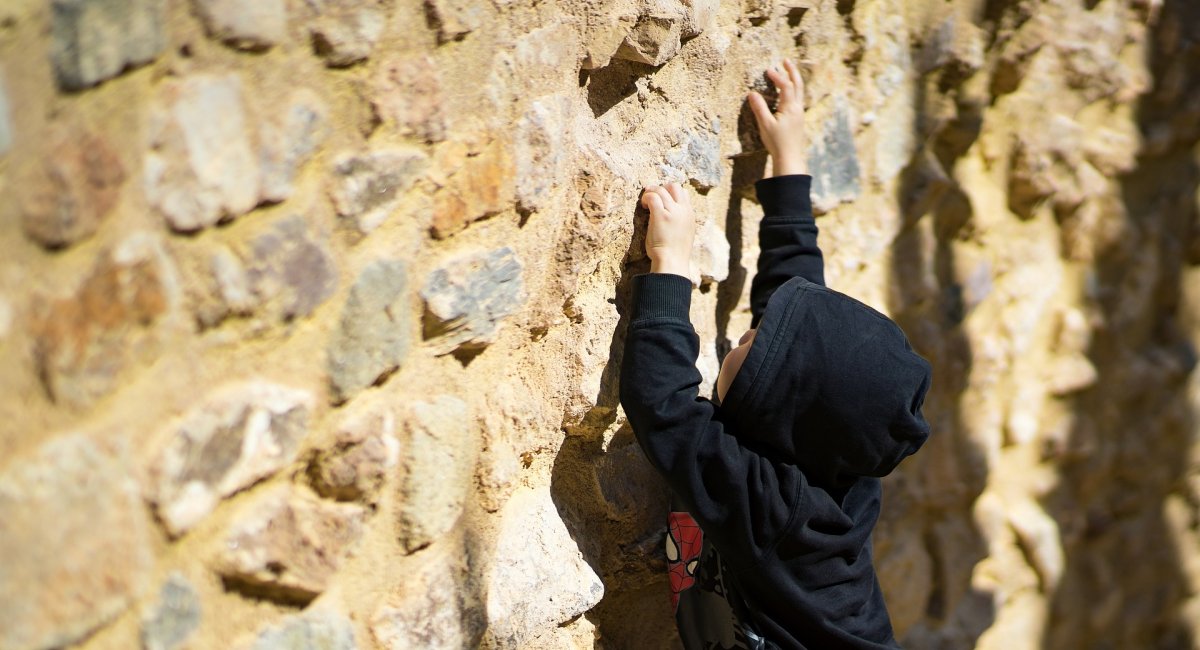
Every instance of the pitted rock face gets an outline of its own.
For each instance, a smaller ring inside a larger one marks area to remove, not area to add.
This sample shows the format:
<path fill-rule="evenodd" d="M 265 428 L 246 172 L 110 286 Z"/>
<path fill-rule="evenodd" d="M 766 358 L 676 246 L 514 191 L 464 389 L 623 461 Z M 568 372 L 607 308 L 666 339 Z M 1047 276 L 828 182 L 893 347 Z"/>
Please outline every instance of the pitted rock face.
<path fill-rule="evenodd" d="M 760 256 L 755 183 L 773 169 L 746 99 L 751 89 L 779 101 L 764 72 L 791 57 L 806 84 L 807 157 L 828 285 L 893 317 L 934 370 L 924 414 L 934 431 L 928 444 L 886 480 L 873 557 L 899 644 L 915 648 L 1178 648 L 1200 638 L 1200 567 L 1197 354 L 1200 343 L 1200 74 L 1200 4 L 1192 0 L 738 0 L 0 0 L 0 246 L 0 648 L 303 648 L 661 648 L 678 646 L 661 548 L 668 496 L 635 441 L 618 398 L 633 277 L 648 270 L 643 188 L 678 181 L 695 207 L 690 319 L 699 344 L 697 400 L 710 398 L 723 353 L 751 323 L 750 292 Z"/>

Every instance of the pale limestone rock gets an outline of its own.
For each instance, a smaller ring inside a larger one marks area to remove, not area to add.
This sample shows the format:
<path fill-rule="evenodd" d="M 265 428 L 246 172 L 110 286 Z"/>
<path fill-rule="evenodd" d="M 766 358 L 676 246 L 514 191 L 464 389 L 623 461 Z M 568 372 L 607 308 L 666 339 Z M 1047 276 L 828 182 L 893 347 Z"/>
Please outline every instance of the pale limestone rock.
<path fill-rule="evenodd" d="M 136 484 L 131 480 L 126 449 L 121 445 L 109 445 L 79 433 L 54 437 L 27 456 L 14 458 L 0 477 L 0 589 L 0 648 L 56 648 L 75 644 L 122 613 L 142 593 L 154 562 L 143 509 L 139 503 Z"/>
<path fill-rule="evenodd" d="M 343 308 L 339 324 L 330 341 L 328 352 L 328 369 L 334 400 L 341 403 L 399 368 L 408 354 L 411 343 L 411 323 L 407 289 L 407 266 L 400 260 L 379 260 L 366 267 L 357 279 Z"/>
<path fill-rule="evenodd" d="M 179 231 L 195 231 L 238 216 L 254 208 L 259 201 L 260 177 L 259 159 L 254 153 L 242 98 L 242 82 L 237 75 L 197 74 L 162 84 L 158 104 L 152 112 L 149 129 L 151 146 L 144 160 L 145 187 L 148 200 L 164 217 L 172 228 Z"/>
<path fill-rule="evenodd" d="M 645 15 L 641 17 L 613 56 L 617 58 L 660 67 L 676 55 L 680 49 L 684 21 L 680 15 Z"/>
<path fill-rule="evenodd" d="M 720 151 L 719 132 L 719 120 L 713 119 L 709 129 L 691 130 L 684 132 L 678 145 L 666 154 L 666 163 L 658 167 L 665 180 L 691 184 L 702 191 L 708 191 L 719 185 L 723 176 L 723 163 Z"/>
<path fill-rule="evenodd" d="M 226 532 L 214 562 L 216 571 L 228 582 L 250 593 L 287 602 L 308 602 L 324 591 L 361 535 L 365 510 L 361 506 L 322 501 L 295 487 L 282 485 L 257 496 L 240 510 Z"/>
<path fill-rule="evenodd" d="M 382 118 L 393 123 L 402 134 L 415 136 L 431 143 L 444 140 L 446 132 L 446 117 L 443 111 L 442 75 L 433 58 L 427 54 L 406 54 L 387 58 L 381 63 L 371 82 L 371 101 Z"/>
<path fill-rule="evenodd" d="M 124 69 L 146 63 L 157 57 L 167 45 L 165 29 L 167 0 L 50 0 L 52 41 L 51 57 L 59 86 L 66 90 L 80 90 L 94 85 L 121 73 Z"/>
<path fill-rule="evenodd" d="M 307 433 L 313 398 L 309 392 L 260 381 L 231 383 L 204 397 L 198 405 L 161 433 L 164 444 L 149 472 L 150 477 L 146 492 L 164 526 L 172 536 L 179 536 L 193 527 L 214 510 L 219 501 L 271 475 L 293 460 L 301 440 Z"/>
<path fill-rule="evenodd" d="M 420 647 L 424 650 L 453 650 L 478 646 L 483 627 L 486 623 L 477 610 L 469 607 L 464 596 L 467 591 L 454 567 L 444 562 L 437 562 L 430 568 L 423 571 L 404 587 L 404 597 L 386 602 L 375 611 L 370 620 L 370 628 L 375 639 L 384 648 L 397 650 Z"/>
<path fill-rule="evenodd" d="M 555 96 L 534 101 L 518 122 L 515 146 L 516 176 L 516 201 L 524 211 L 533 211 L 545 208 L 564 176 L 568 157 L 565 144 L 570 141 L 571 100 L 565 96 Z"/>
<path fill-rule="evenodd" d="M 276 203 L 292 196 L 296 176 L 300 169 L 327 137 L 330 130 L 327 104 L 313 90 L 302 88 L 292 92 L 287 99 L 285 109 L 264 122 L 260 129 L 260 163 L 262 171 L 261 199 Z"/>
<path fill-rule="evenodd" d="M 699 226 L 693 248 L 691 262 L 693 266 L 693 276 L 701 278 L 701 284 L 725 281 L 729 275 L 730 245 L 724 231 L 714 218 L 710 219 Z"/>
<path fill-rule="evenodd" d="M 511 248 L 503 248 L 472 254 L 452 259 L 431 273 L 420 293 L 425 302 L 426 314 L 424 336 L 436 344 L 440 354 L 449 353 L 461 348 L 469 350 L 481 350 L 494 342 L 504 318 L 515 312 L 526 301 L 522 273 L 524 267 Z"/>
<path fill-rule="evenodd" d="M 482 8 L 482 4 L 471 0 L 424 0 L 425 8 L 431 24 L 436 28 L 439 42 L 445 42 L 462 39 L 469 33 L 482 27 L 487 16 L 487 12 Z"/>
<path fill-rule="evenodd" d="M 155 606 L 143 620 L 141 628 L 141 641 L 143 650 L 176 650 L 185 646 L 188 639 L 199 628 L 203 610 L 199 594 L 189 581 L 180 573 L 172 572 L 162 586 Z"/>
<path fill-rule="evenodd" d="M 637 23 L 637 16 L 632 14 L 612 13 L 596 18 L 587 26 L 582 45 L 583 69 L 592 70 L 602 68 L 609 64 L 629 33 Z"/>
<path fill-rule="evenodd" d="M 369 58 L 386 25 L 386 15 L 382 3 L 377 0 L 308 0 L 308 5 L 314 9 L 316 17 L 308 27 L 316 51 L 330 67 L 343 67 L 362 62 Z"/>
<path fill-rule="evenodd" d="M 432 400 L 411 403 L 404 421 L 401 444 L 404 451 L 400 464 L 399 479 L 398 532 L 399 541 L 406 552 L 411 553 L 434 542 L 457 523 L 470 487 L 478 450 L 477 434 L 468 416 L 467 405 L 460 399 L 447 395 L 440 395 Z"/>
<path fill-rule="evenodd" d="M 495 561 L 488 575 L 487 585 L 504 585 L 504 589 L 489 589 L 487 597 L 487 615 L 489 623 L 484 642 L 498 648 L 519 648 L 539 631 L 565 622 L 587 611 L 599 603 L 604 594 L 604 585 L 585 560 L 560 517 L 548 490 L 521 490 L 512 496 L 501 512 L 501 526 L 496 543 Z"/>
<path fill-rule="evenodd" d="M 331 197 L 339 215 L 351 221 L 359 232 L 365 235 L 370 233 L 387 220 L 403 196 L 413 185 L 428 166 L 428 157 L 415 148 L 378 151 L 362 155 L 344 155 L 335 162 L 332 177 Z"/>
<path fill-rule="evenodd" d="M 209 35 L 241 49 L 254 50 L 267 49 L 283 40 L 287 25 L 286 0 L 256 0 L 252 2 L 243 2 L 239 0 L 193 0 L 194 5 L 204 24 Z"/>

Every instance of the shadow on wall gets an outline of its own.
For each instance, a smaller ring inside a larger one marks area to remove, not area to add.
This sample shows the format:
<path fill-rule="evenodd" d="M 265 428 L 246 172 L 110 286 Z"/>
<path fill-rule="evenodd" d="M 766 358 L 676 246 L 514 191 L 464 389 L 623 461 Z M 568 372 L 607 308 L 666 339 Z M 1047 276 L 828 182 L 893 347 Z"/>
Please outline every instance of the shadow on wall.
<path fill-rule="evenodd" d="M 1200 137 L 1200 5 L 1192 0 L 1166 0 L 1150 32 L 1148 48 L 1152 88 L 1138 103 L 1137 120 L 1145 143 L 1133 169 L 1119 179 L 1121 193 L 1112 217 L 1121 227 L 1112 244 L 1094 255 L 1089 301 L 1100 325 L 1094 328 L 1087 354 L 1101 381 L 1073 398 L 1074 422 L 1061 464 L 1060 483 L 1044 504 L 1060 526 L 1067 562 L 1055 595 L 1043 648 L 1193 648 L 1197 641 L 1181 607 L 1190 596 L 1184 562 L 1165 516 L 1168 498 L 1187 498 L 1186 478 L 1197 419 L 1188 402 L 1188 381 L 1197 359 L 1188 330 L 1181 324 L 1185 273 L 1200 261 L 1195 229 L 1200 172 L 1194 156 Z M 1194 529 L 1197 504 L 1188 498 Z"/>
<path fill-rule="evenodd" d="M 680 646 L 671 611 L 666 563 L 663 547 L 669 503 L 668 488 L 646 460 L 629 424 L 621 425 L 606 444 L 605 433 L 615 421 L 619 398 L 619 376 L 630 309 L 633 276 L 649 271 L 649 261 L 643 253 L 648 214 L 640 207 L 636 208 L 634 236 L 622 261 L 622 272 L 612 296 L 620 318 L 615 327 L 594 407 L 568 432 L 554 462 L 551 479 L 551 492 L 556 508 L 585 559 L 604 583 L 605 595 L 599 604 L 584 615 L 598 630 L 597 648 L 676 648 Z"/>
<path fill-rule="evenodd" d="M 954 244 L 969 235 L 975 212 L 967 195 L 948 173 L 977 139 L 982 125 L 981 108 L 959 101 L 953 118 L 939 120 L 926 114 L 931 89 L 953 90 L 967 78 L 952 65 L 917 81 L 912 128 L 922 146 L 902 172 L 896 198 L 904 225 L 893 243 L 889 309 L 915 349 L 932 364 L 933 381 L 922 410 L 933 432 L 925 446 L 884 481 L 883 509 L 874 537 L 876 561 L 898 637 L 906 647 L 959 649 L 973 647 L 981 634 L 996 621 L 992 595 L 970 586 L 974 566 L 988 555 L 986 543 L 972 516 L 972 506 L 986 486 L 988 469 L 984 451 L 969 432 L 961 411 L 971 369 L 972 349 L 962 323 L 973 305 L 967 297 L 975 293 L 963 287 L 956 273 Z"/>

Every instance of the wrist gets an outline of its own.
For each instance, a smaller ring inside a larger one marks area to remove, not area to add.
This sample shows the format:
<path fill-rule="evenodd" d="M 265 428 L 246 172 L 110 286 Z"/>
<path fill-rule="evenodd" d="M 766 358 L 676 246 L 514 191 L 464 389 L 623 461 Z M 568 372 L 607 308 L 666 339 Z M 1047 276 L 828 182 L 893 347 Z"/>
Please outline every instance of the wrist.
<path fill-rule="evenodd" d="M 668 273 L 688 277 L 689 273 L 689 263 L 680 260 L 670 259 L 662 259 L 658 260 L 652 260 L 650 273 Z"/>
<path fill-rule="evenodd" d="M 773 176 L 778 176 L 802 174 L 809 174 L 806 156 L 800 155 L 792 155 L 790 156 L 778 156 L 772 157 L 772 166 Z"/>

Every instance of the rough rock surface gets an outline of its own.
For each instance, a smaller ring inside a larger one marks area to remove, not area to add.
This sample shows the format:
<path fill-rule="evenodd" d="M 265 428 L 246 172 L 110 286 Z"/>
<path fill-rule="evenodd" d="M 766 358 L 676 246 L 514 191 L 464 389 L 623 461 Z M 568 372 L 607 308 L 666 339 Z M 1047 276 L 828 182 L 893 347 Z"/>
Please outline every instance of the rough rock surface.
<path fill-rule="evenodd" d="M 58 403 L 71 406 L 85 406 L 116 390 L 126 367 L 157 354 L 167 338 L 180 298 L 177 273 L 160 237 L 137 231 L 99 258 L 84 281 L 68 296 L 49 299 L 35 317 L 31 330 L 35 338 L 34 357 L 38 373 L 48 397 Z"/>
<path fill-rule="evenodd" d="M 772 169 L 744 97 L 753 88 L 776 101 L 764 71 L 784 58 L 798 60 L 806 83 L 809 162 L 828 284 L 893 317 L 934 369 L 928 444 L 885 480 L 882 516 L 873 536 L 876 565 L 899 643 L 908 648 L 1191 648 L 1200 637 L 1200 374 L 1200 74 L 1200 4 L 1190 0 L 410 0 L 0 0 L 0 298 L 0 648 L 396 648 L 401 647 L 676 648 L 662 544 L 669 495 L 638 446 L 617 398 L 633 276 L 646 271 L 644 186 L 677 180 L 690 192 L 698 221 L 690 273 L 702 398 L 708 396 L 724 355 L 747 327 L 761 216 L 753 185 Z M 342 541 L 323 513 L 357 510 L 358 541 Z M 226 543 L 257 505 L 257 521 L 278 524 Z M 261 505 L 268 494 L 291 494 L 276 511 Z"/>
<path fill-rule="evenodd" d="M 195 525 L 215 509 L 219 501 L 269 476 L 292 461 L 302 439 L 307 435 L 313 397 L 305 391 L 265 382 L 247 382 L 228 385 L 203 398 L 197 406 L 161 433 L 164 445 L 151 467 L 147 492 L 161 521 L 172 535 L 180 535 Z"/>
<path fill-rule="evenodd" d="M 339 326 L 331 340 L 328 353 L 329 365 L 328 369 L 335 400 L 344 400 L 393 372 L 403 363 L 411 345 L 411 321 L 407 307 L 407 267 L 402 261 L 376 261 L 362 272 L 352 288 L 343 309 Z"/>
<path fill-rule="evenodd" d="M 166 0 L 51 0 L 52 59 L 59 85 L 66 90 L 80 90 L 120 74 L 126 67 L 147 63 L 156 57 L 167 45 L 165 25 L 168 4 Z"/>
<path fill-rule="evenodd" d="M 244 111 L 242 80 L 235 74 L 224 75 L 198 75 L 165 84 L 161 93 L 161 103 L 151 123 L 151 147 L 144 162 L 146 191 L 150 201 L 163 215 L 172 228 L 181 231 L 194 231 L 243 214 L 259 202 L 260 167 L 254 153 L 248 121 Z"/>
<path fill-rule="evenodd" d="M 281 486 L 257 496 L 243 507 L 227 530 L 214 563 L 217 572 L 230 584 L 254 594 L 287 602 L 307 603 L 323 591 L 362 534 L 363 508 L 353 504 L 340 504 L 321 501 L 296 488 Z"/>
<path fill-rule="evenodd" d="M 178 572 L 170 574 L 160 589 L 157 603 L 143 622 L 141 630 L 142 650 L 175 650 L 182 647 L 199 626 L 202 618 L 202 607 L 199 594 L 189 581 Z"/>
<path fill-rule="evenodd" d="M 74 244 L 94 234 L 116 204 L 126 175 L 124 168 L 106 138 L 99 134 L 77 131 L 55 133 L 48 147 L 45 164 L 22 190 L 25 194 L 22 225 L 28 237 L 49 248 L 57 248 Z"/>
<path fill-rule="evenodd" d="M 400 462 L 399 477 L 398 536 L 402 547 L 410 553 L 426 546 L 447 532 L 458 522 L 467 498 L 477 454 L 477 436 L 468 415 L 466 402 L 448 395 L 440 395 L 429 401 L 415 402 L 409 406 L 401 446 L 405 450 Z"/>
<path fill-rule="evenodd" d="M 194 6 L 202 19 L 209 34 L 236 47 L 252 50 L 267 49 L 281 41 L 285 34 L 287 19 L 285 0 L 258 0 L 252 3 L 246 3 L 235 0 L 194 0 Z"/>
<path fill-rule="evenodd" d="M 276 624 L 265 627 L 253 641 L 242 645 L 239 650 L 354 650 L 358 648 L 352 623 L 343 616 L 332 611 L 310 610 L 300 614 L 286 617 Z"/>
<path fill-rule="evenodd" d="M 451 260 L 430 274 L 421 293 L 426 309 L 424 337 L 436 341 L 441 351 L 448 352 L 461 348 L 475 349 L 485 347 L 495 339 L 502 320 L 517 310 L 525 299 L 522 274 L 523 266 L 512 249 L 506 247 Z"/>
<path fill-rule="evenodd" d="M 19 458 L 0 475 L 0 548 L 6 561 L 0 564 L 0 645 L 6 648 L 51 648 L 73 644 L 123 612 L 142 592 L 153 563 L 145 515 L 138 502 L 137 489 L 127 472 L 127 449 L 110 447 L 84 434 L 69 434 L 49 440 L 30 457 Z"/>
<path fill-rule="evenodd" d="M 489 584 L 505 584 L 512 588 L 488 592 L 487 611 L 490 623 L 485 641 L 497 647 L 523 648 L 543 630 L 551 629 L 587 611 L 599 603 L 604 594 L 604 585 L 585 560 L 566 527 L 562 525 L 548 490 L 517 492 L 501 512 L 504 524 L 497 537 L 496 546 L 497 560 L 489 577 Z"/>

